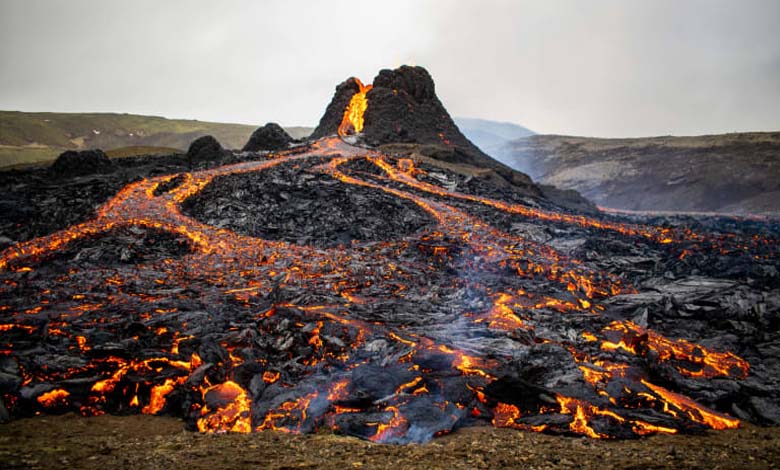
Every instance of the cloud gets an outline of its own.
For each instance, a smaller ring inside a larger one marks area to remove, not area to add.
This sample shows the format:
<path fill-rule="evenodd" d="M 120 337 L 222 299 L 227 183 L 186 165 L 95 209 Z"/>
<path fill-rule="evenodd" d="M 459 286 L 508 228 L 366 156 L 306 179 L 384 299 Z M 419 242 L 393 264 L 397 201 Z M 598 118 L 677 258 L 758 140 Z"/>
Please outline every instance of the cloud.
<path fill-rule="evenodd" d="M 46 2 L 38 0 L 5 0 L 0 6 L 0 109 L 71 111 L 118 111 L 258 124 L 272 120 L 287 124 L 315 125 L 337 84 L 352 74 L 369 82 L 379 69 L 411 62 L 428 67 L 436 81 L 438 93 L 452 114 L 518 122 L 543 132 L 609 136 L 701 133 L 743 130 L 778 130 L 780 114 L 780 29 L 776 28 L 780 3 L 773 1 L 652 1 L 611 0 L 595 1 L 466 1 L 400 0 L 392 2 L 317 1 L 90 1 Z"/>

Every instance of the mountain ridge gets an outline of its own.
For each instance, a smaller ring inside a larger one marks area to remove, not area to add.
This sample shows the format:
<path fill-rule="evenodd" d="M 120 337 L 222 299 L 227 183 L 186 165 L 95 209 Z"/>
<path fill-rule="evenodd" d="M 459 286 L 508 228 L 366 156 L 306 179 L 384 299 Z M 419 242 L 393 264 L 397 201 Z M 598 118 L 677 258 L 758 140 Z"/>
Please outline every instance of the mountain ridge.
<path fill-rule="evenodd" d="M 204 135 L 212 135 L 228 148 L 241 148 L 260 125 L 223 123 L 185 119 L 169 119 L 164 117 L 121 113 L 68 113 L 46 112 L 0 111 L 0 167 L 31 163 L 40 163 L 53 160 L 59 154 L 66 150 L 78 150 L 100 148 L 107 151 L 135 147 L 168 148 L 185 151 L 192 141 Z M 306 137 L 312 128 L 301 127 L 286 127 L 287 132 L 296 138 Z"/>
<path fill-rule="evenodd" d="M 741 214 L 780 214 L 780 132 L 752 132 L 746 133 L 712 134 L 697 136 L 664 136 L 637 138 L 599 138 L 555 135 L 535 135 L 513 141 L 507 146 L 504 156 L 505 163 L 528 174 L 540 183 L 576 190 L 600 206 L 623 210 L 689 212 L 711 212 Z"/>

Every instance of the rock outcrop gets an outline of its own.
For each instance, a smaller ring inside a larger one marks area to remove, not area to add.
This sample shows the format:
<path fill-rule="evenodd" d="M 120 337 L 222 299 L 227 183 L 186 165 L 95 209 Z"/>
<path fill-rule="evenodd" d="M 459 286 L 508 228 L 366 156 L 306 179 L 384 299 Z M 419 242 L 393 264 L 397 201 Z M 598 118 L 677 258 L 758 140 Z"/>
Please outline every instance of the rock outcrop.
<path fill-rule="evenodd" d="M 191 143 L 186 155 L 187 161 L 190 166 L 199 162 L 210 161 L 218 159 L 225 155 L 226 152 L 216 138 L 210 135 L 206 135 L 198 138 Z"/>
<path fill-rule="evenodd" d="M 275 123 L 267 123 L 266 125 L 259 128 L 252 134 L 249 140 L 243 148 L 242 151 L 273 151 L 286 149 L 294 140 L 281 126 Z"/>
<path fill-rule="evenodd" d="M 113 169 L 113 164 L 106 154 L 101 149 L 93 149 L 80 151 L 68 150 L 59 155 L 59 156 L 50 167 L 50 171 L 54 176 L 61 177 L 81 176 L 99 173 L 110 173 Z"/>

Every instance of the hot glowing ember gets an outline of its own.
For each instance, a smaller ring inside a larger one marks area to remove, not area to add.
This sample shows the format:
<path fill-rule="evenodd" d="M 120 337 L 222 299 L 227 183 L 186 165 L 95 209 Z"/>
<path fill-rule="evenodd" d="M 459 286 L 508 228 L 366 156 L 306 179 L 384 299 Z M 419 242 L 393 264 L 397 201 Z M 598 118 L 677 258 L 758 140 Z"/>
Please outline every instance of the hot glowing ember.
<path fill-rule="evenodd" d="M 250 421 L 250 401 L 245 391 L 237 383 L 230 381 L 205 389 L 203 395 L 206 404 L 201 411 L 201 417 L 197 422 L 199 431 L 234 432 L 250 432 L 251 428 Z"/>
<path fill-rule="evenodd" d="M 55 389 L 45 393 L 37 397 L 37 401 L 46 408 L 51 408 L 59 405 L 63 405 L 67 404 L 67 398 L 71 395 L 68 391 L 61 389 Z"/>

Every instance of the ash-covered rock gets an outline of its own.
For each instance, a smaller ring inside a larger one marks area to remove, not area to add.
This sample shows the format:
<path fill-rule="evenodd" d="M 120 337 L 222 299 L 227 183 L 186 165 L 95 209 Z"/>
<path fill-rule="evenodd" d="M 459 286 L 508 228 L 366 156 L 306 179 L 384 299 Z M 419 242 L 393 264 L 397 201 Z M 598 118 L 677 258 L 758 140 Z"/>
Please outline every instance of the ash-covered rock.
<path fill-rule="evenodd" d="M 433 79 L 423 67 L 403 66 L 394 70 L 383 70 L 374 78 L 373 87 L 367 94 L 369 105 L 365 114 L 365 127 L 363 132 L 367 142 L 373 145 L 402 142 L 421 143 L 441 143 L 459 147 L 468 154 L 481 157 L 486 156 L 461 134 L 436 95 Z"/>
<path fill-rule="evenodd" d="M 267 123 L 266 125 L 255 130 L 248 141 L 245 145 L 242 150 L 254 152 L 259 151 L 274 151 L 286 149 L 294 140 L 282 127 L 275 123 Z"/>
<path fill-rule="evenodd" d="M 57 177 L 68 177 L 88 175 L 99 173 L 108 173 L 113 170 L 113 166 L 112 162 L 102 150 L 98 149 L 78 151 L 70 150 L 62 152 L 50 167 L 51 174 Z"/>

